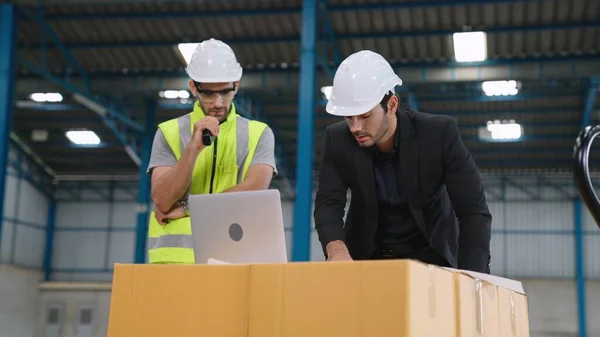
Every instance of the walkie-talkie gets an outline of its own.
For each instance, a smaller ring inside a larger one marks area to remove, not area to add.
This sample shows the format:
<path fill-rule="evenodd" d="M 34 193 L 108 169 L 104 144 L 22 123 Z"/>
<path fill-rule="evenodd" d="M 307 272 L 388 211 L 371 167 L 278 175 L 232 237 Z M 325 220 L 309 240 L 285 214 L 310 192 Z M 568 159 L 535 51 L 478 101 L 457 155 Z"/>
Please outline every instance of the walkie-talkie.
<path fill-rule="evenodd" d="M 203 145 L 208 146 L 210 146 L 213 142 L 215 138 L 209 130 L 205 129 L 202 133 L 202 139 Z"/>

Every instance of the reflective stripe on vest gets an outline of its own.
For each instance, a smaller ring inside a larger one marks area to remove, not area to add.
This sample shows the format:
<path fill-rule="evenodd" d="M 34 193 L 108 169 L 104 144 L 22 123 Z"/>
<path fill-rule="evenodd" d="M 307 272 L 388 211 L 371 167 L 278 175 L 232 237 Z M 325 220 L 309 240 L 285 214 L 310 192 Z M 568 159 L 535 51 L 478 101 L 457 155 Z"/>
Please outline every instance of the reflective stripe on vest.
<path fill-rule="evenodd" d="M 220 125 L 216 145 L 216 161 L 213 166 L 213 156 L 215 149 L 215 143 L 203 149 L 198 157 L 194 169 L 189 194 L 207 194 L 210 190 L 213 167 L 215 171 L 212 187 L 214 193 L 220 193 L 240 183 L 245 177 L 257 147 L 259 141 L 267 125 L 261 122 L 246 119 L 236 114 L 236 107 L 233 103 L 227 120 Z M 169 221 L 168 225 L 162 226 L 156 221 L 155 214 L 151 212 L 150 217 L 147 243 L 149 263 L 194 263 L 193 242 L 191 236 L 191 225 L 189 217 Z M 196 101 L 193 111 L 187 115 L 161 123 L 159 127 L 178 161 L 184 148 L 190 142 L 194 124 L 206 116 Z"/>

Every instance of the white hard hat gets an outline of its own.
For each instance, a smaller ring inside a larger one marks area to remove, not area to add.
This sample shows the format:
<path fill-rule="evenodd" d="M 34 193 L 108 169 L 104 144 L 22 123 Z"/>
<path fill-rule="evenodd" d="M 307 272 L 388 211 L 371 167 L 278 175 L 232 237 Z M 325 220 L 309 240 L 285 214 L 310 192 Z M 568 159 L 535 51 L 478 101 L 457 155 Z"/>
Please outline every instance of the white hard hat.
<path fill-rule="evenodd" d="M 362 50 L 351 55 L 342 62 L 335 73 L 330 97 L 326 106 L 326 111 L 330 114 L 338 116 L 354 116 L 366 113 L 380 103 L 386 93 L 390 91 L 394 92 L 395 86 L 402 85 L 402 81 L 396 74 L 387 60 L 379 54 L 368 50 Z"/>
<path fill-rule="evenodd" d="M 219 40 L 212 38 L 199 43 L 194 51 L 186 70 L 191 79 L 197 82 L 206 83 L 219 83 L 239 81 L 242 75 L 242 68 L 238 62 L 234 53 L 230 46 Z"/>

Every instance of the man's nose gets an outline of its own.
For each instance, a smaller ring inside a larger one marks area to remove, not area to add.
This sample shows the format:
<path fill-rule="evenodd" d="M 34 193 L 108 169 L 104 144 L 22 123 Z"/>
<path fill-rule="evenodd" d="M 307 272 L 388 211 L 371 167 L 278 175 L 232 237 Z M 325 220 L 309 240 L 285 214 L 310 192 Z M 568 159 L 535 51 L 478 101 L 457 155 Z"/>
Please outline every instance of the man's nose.
<path fill-rule="evenodd" d="M 354 120 L 350 120 L 349 125 L 350 123 L 350 131 L 353 132 L 358 132 L 362 130 L 362 123 L 361 123 L 358 121 Z"/>
<path fill-rule="evenodd" d="M 222 96 L 217 94 L 215 99 L 213 103 L 214 106 L 218 107 L 222 107 L 224 104 L 224 99 L 221 97 Z"/>

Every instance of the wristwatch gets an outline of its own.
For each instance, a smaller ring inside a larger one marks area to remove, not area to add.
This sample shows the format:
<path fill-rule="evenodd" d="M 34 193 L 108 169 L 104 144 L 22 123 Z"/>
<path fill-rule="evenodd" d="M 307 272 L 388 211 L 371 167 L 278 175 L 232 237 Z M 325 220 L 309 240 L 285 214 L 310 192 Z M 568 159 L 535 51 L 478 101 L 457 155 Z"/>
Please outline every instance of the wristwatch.
<path fill-rule="evenodd" d="M 184 209 L 187 216 L 189 216 L 189 207 L 188 200 L 186 199 L 179 201 L 180 204 Z"/>

